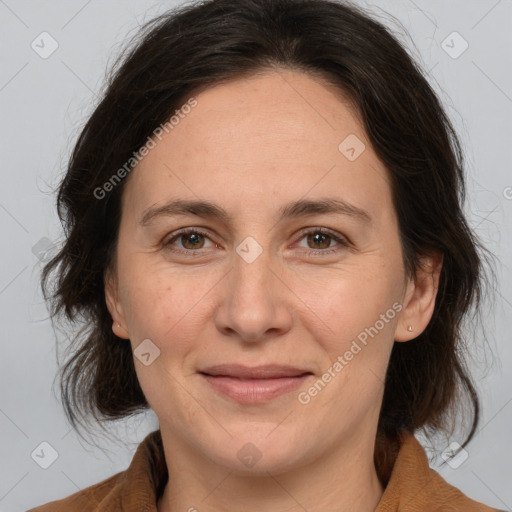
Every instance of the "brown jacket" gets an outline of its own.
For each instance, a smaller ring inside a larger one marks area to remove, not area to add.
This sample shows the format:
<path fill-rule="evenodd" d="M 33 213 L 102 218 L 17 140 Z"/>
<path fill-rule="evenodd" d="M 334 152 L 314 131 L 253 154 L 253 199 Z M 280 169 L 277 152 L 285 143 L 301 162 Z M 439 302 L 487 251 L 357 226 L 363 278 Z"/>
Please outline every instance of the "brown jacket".
<path fill-rule="evenodd" d="M 139 446 L 128 469 L 68 497 L 32 509 L 27 512 L 157 512 L 156 504 L 167 482 L 168 474 L 164 456 L 160 431 L 158 430 L 148 435 Z M 496 512 L 496 510 L 474 501 L 446 482 L 439 474 L 429 467 L 428 460 L 423 449 L 415 437 L 409 434 L 405 437 L 392 470 L 391 477 L 375 512 Z"/>

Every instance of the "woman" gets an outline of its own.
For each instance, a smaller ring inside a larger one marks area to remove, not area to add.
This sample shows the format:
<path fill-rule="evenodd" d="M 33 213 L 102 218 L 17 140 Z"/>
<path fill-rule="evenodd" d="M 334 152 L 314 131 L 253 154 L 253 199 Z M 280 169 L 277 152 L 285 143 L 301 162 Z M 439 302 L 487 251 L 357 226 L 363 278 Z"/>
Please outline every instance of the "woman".
<path fill-rule="evenodd" d="M 128 470 L 59 501 L 32 510 L 40 511 L 289 511 L 293 510 L 416 511 L 493 511 L 459 492 L 428 467 L 427 457 L 413 434 L 421 429 L 435 431 L 446 427 L 465 395 L 473 412 L 466 443 L 473 437 L 478 421 L 478 399 L 463 361 L 462 321 L 478 300 L 483 278 L 479 246 L 462 213 L 464 182 L 461 151 L 455 132 L 427 81 L 393 35 L 355 7 L 325 0 L 218 0 L 192 4 L 154 19 L 112 76 L 104 97 L 87 123 L 77 143 L 58 195 L 59 213 L 66 227 L 66 244 L 45 269 L 42 282 L 57 314 L 87 319 L 88 329 L 61 373 L 64 404 L 74 426 L 89 413 L 98 420 L 119 419 L 151 406 L 161 426 L 141 443 Z M 58 280 L 49 294 L 48 278 L 56 270 Z"/>

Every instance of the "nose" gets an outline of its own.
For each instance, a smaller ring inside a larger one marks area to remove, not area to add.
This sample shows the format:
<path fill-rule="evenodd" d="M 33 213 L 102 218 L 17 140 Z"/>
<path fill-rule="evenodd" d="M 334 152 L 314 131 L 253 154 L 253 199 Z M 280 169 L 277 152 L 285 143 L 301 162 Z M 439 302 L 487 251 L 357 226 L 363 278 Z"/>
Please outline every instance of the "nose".
<path fill-rule="evenodd" d="M 268 255 L 268 251 L 264 251 L 252 261 L 238 255 L 234 259 L 234 264 L 232 269 L 223 281 L 220 293 L 219 304 L 215 312 L 214 319 L 218 330 L 225 336 L 230 336 L 237 339 L 241 342 L 263 342 L 283 335 L 291 329 L 293 316 L 293 294 L 290 289 L 279 274 L 278 264 L 272 262 L 272 257 Z"/>

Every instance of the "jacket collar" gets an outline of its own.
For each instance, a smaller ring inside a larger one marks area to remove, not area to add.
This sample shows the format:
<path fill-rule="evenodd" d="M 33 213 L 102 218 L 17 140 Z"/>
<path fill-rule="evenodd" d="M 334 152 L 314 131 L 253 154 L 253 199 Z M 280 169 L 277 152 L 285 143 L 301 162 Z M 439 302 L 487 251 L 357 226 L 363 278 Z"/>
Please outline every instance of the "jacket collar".
<path fill-rule="evenodd" d="M 492 512 L 497 510 L 471 500 L 457 489 L 446 482 L 437 472 L 430 468 L 426 454 L 424 450 L 412 433 L 405 433 L 402 437 L 399 451 L 393 467 L 389 481 L 375 512 L 445 512 L 449 510 L 464 510 L 464 512 Z M 136 450 L 129 468 L 94 487 L 96 491 L 87 497 L 94 500 L 97 512 L 117 512 L 122 511 L 157 512 L 157 501 L 161 496 L 168 480 L 168 475 L 160 429 L 146 437 Z M 107 493 L 101 491 L 102 486 Z"/>

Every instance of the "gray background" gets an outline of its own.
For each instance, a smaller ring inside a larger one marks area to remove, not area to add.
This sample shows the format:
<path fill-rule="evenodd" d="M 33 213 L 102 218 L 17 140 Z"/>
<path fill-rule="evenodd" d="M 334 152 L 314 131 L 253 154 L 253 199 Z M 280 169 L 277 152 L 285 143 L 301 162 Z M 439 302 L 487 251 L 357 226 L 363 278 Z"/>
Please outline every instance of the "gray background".
<path fill-rule="evenodd" d="M 68 495 L 126 468 L 139 441 L 158 426 L 153 412 L 109 428 L 121 441 L 101 437 L 94 439 L 98 447 L 82 442 L 68 425 L 51 386 L 57 369 L 55 335 L 39 290 L 39 273 L 44 260 L 63 236 L 56 215 L 51 190 L 58 182 L 74 141 L 91 110 L 108 65 L 128 36 L 143 22 L 177 2 L 154 3 L 141 0 L 84 0 L 41 2 L 22 0 L 0 0 L 0 66 L 1 152 L 0 224 L 1 228 L 0 307 L 2 322 L 0 369 L 0 512 L 20 511 Z M 383 21 L 397 29 L 388 12 L 401 21 L 413 40 L 400 36 L 420 62 L 442 99 L 464 143 L 467 162 L 469 200 L 467 210 L 471 225 L 502 262 L 498 269 L 499 290 L 491 313 L 486 316 L 485 330 L 495 359 L 475 348 L 473 365 L 483 405 L 483 416 L 477 436 L 467 449 L 467 459 L 457 467 L 439 466 L 439 455 L 431 462 L 446 479 L 473 498 L 499 508 L 512 509 L 512 428 L 512 343 L 511 334 L 512 300 L 510 259 L 512 252 L 512 174 L 511 170 L 512 116 L 512 4 L 511 0 L 433 1 L 392 0 L 363 3 Z M 46 470 L 39 466 L 52 462 L 52 450 L 41 442 L 49 443 L 58 456 Z M 53 43 L 58 48 L 48 57 Z M 57 335 L 65 340 L 65 331 Z"/>

